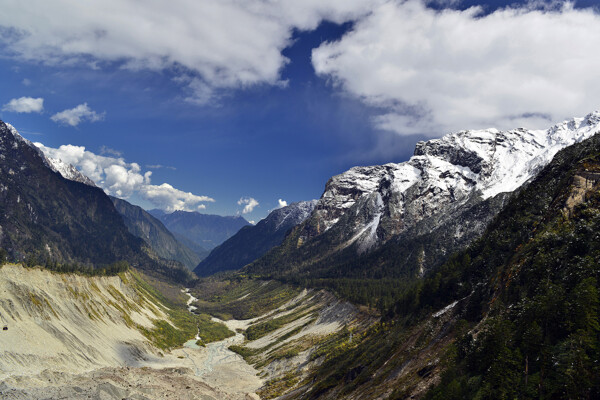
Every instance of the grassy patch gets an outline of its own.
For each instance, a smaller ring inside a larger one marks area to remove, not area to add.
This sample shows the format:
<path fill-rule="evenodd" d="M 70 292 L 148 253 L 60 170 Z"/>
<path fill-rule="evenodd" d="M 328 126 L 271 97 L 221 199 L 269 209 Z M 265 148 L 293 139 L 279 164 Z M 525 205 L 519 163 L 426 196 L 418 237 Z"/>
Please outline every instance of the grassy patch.
<path fill-rule="evenodd" d="M 263 399 L 270 399 L 278 397 L 285 393 L 295 386 L 299 382 L 299 378 L 297 374 L 290 372 L 281 377 L 273 379 L 267 382 L 264 387 L 260 389 L 257 393 Z"/>
<path fill-rule="evenodd" d="M 300 293 L 301 289 L 273 281 L 263 281 L 250 279 L 242 277 L 237 277 L 230 279 L 205 279 L 200 281 L 192 291 L 193 296 L 199 299 L 196 305 L 201 311 L 225 320 L 233 318 L 238 319 L 245 319 L 254 318 L 283 305 Z"/>
<path fill-rule="evenodd" d="M 201 339 L 199 345 L 203 345 L 207 343 L 223 340 L 227 338 L 235 335 L 235 333 L 230 330 L 223 324 L 218 322 L 212 321 L 210 316 L 207 314 L 198 314 L 196 320 L 198 325 L 199 335 Z"/>
<path fill-rule="evenodd" d="M 257 350 L 248 348 L 240 345 L 233 345 L 228 348 L 233 352 L 239 354 L 247 362 L 249 362 L 250 358 L 251 357 L 257 354 L 258 352 Z"/>
<path fill-rule="evenodd" d="M 189 313 L 187 310 L 178 308 L 168 309 L 169 318 L 172 324 L 164 320 L 153 320 L 154 328 L 150 329 L 140 326 L 138 328 L 152 343 L 163 350 L 167 350 L 181 346 L 187 341 L 195 337 L 198 332 L 201 338 L 202 344 L 204 344 L 225 339 L 236 334 L 231 331 L 224 325 L 217 322 L 211 321 L 209 315 L 197 315 Z"/>
<path fill-rule="evenodd" d="M 156 304 L 163 307 L 163 311 L 167 314 L 171 323 L 158 319 L 153 321 L 154 327 L 150 329 L 138 325 L 138 329 L 156 346 L 164 350 L 170 349 L 182 346 L 185 342 L 193 338 L 198 334 L 201 338 L 201 345 L 207 343 L 222 340 L 235 335 L 235 333 L 231 331 L 224 325 L 220 323 L 212 321 L 209 315 L 205 314 L 193 314 L 188 311 L 185 306 L 185 302 L 180 302 L 178 296 L 170 296 L 170 298 L 175 298 L 177 302 L 175 303 L 171 301 L 155 288 L 149 284 L 136 273 L 130 274 L 135 281 L 135 287 L 141 298 L 151 299 Z M 152 301 L 147 301 L 150 306 Z"/>

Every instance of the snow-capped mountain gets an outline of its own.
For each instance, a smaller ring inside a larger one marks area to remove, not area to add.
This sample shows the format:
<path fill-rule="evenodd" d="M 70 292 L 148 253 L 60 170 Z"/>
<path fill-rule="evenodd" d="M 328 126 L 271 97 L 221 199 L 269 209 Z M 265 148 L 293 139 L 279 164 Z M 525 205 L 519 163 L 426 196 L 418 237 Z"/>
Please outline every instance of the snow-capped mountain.
<path fill-rule="evenodd" d="M 239 269 L 258 258 L 275 246 L 280 245 L 289 230 L 306 220 L 311 214 L 318 201 L 316 200 L 293 203 L 289 205 L 272 211 L 267 217 L 260 221 L 256 225 L 243 227 L 234 235 L 212 251 L 207 258 L 202 261 L 194 271 L 198 276 L 204 276 L 222 271 Z"/>
<path fill-rule="evenodd" d="M 357 241 L 359 250 L 363 251 L 404 231 L 423 219 L 442 213 L 447 213 L 449 208 L 455 208 L 474 198 L 484 200 L 505 192 L 512 192 L 534 177 L 540 169 L 547 165 L 559 150 L 590 137 L 600 130 L 600 112 L 594 112 L 583 118 L 576 118 L 556 125 L 547 130 L 535 130 L 517 129 L 503 132 L 495 129 L 464 131 L 449 134 L 441 138 L 417 143 L 413 157 L 406 162 L 379 166 L 357 167 L 330 179 L 314 213 L 323 232 L 335 225 L 341 216 L 354 206 L 353 214 L 357 215 L 344 245 L 347 246 Z M 367 213 L 372 217 L 367 220 L 359 221 L 359 215 Z"/>
<path fill-rule="evenodd" d="M 548 163 L 559 150 L 590 137 L 600 130 L 600 112 L 594 112 L 583 118 L 575 118 L 556 125 L 546 130 L 517 129 L 508 131 L 494 129 L 463 131 L 449 134 L 441 138 L 417 143 L 413 157 L 406 162 L 364 167 L 355 167 L 330 179 L 311 216 L 290 235 L 286 239 L 283 244 L 252 264 L 248 270 L 254 272 L 274 274 L 305 271 L 313 278 L 317 270 L 327 276 L 338 276 L 362 265 L 368 265 L 409 274 L 420 274 L 441 262 L 452 253 L 464 247 L 481 235 L 490 221 L 502 207 L 509 194 L 531 180 Z M 357 254 L 371 259 L 356 259 Z"/>
<path fill-rule="evenodd" d="M 309 201 L 304 201 L 292 203 L 290 205 L 273 210 L 265 219 L 258 222 L 261 223 L 272 225 L 274 230 L 288 229 L 304 221 L 313 211 L 318 201 L 319 200 L 313 200 Z"/>

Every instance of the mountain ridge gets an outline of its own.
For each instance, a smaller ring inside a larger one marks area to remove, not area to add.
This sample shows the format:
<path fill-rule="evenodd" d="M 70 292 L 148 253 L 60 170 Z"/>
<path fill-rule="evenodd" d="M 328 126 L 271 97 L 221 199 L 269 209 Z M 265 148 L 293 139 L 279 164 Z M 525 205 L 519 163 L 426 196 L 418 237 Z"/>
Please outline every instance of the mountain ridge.
<path fill-rule="evenodd" d="M 151 274 L 158 274 L 169 279 L 184 280 L 191 278 L 189 271 L 183 271 L 183 266 L 160 259 L 150 251 L 143 240 L 131 235 L 109 197 L 98 187 L 63 177 L 61 173 L 51 166 L 39 148 L 20 136 L 15 128 L 0 121 L 0 246 L 5 249 L 13 260 L 22 261 L 27 258 L 36 263 L 50 263 L 77 264 L 100 269 L 114 263 L 125 261 Z"/>
<path fill-rule="evenodd" d="M 210 254 L 198 264 L 194 271 L 199 276 L 206 276 L 218 272 L 239 269 L 258 258 L 275 246 L 279 245 L 284 239 L 289 230 L 305 220 L 315 207 L 317 200 L 296 202 L 284 207 L 274 210 L 266 217 L 256 224 L 243 227 L 234 235 L 212 250 Z"/>
<path fill-rule="evenodd" d="M 165 259 L 179 261 L 191 270 L 202 260 L 195 252 L 179 242 L 173 234 L 156 218 L 138 206 L 133 205 L 122 199 L 111 196 L 110 197 L 118 212 L 121 214 L 127 227 L 132 234 L 143 239 L 150 245 L 157 255 Z"/>
<path fill-rule="evenodd" d="M 158 219 L 175 235 L 180 235 L 189 240 L 206 249 L 212 249 L 232 236 L 244 226 L 250 225 L 248 221 L 241 216 L 223 216 L 211 214 L 206 214 L 190 211 L 177 210 L 171 213 L 168 213 L 162 210 L 153 209 L 148 211 L 152 215 Z"/>
<path fill-rule="evenodd" d="M 412 240 L 407 234 L 416 229 L 422 235 L 429 235 L 423 246 L 421 261 L 423 271 L 438 264 L 451 253 L 460 249 L 482 233 L 487 223 L 501 209 L 506 193 L 510 193 L 532 179 L 539 170 L 545 166 L 560 149 L 589 137 L 600 129 L 600 112 L 593 112 L 582 118 L 576 118 L 557 124 L 546 130 L 531 131 L 518 129 L 502 132 L 496 129 L 455 132 L 438 139 L 417 143 L 414 156 L 407 162 L 366 167 L 355 167 L 328 180 L 324 192 L 310 217 L 290 234 L 279 248 L 275 248 L 247 268 L 248 273 L 278 277 L 319 270 L 315 277 L 332 275 L 330 266 L 338 264 L 337 273 L 360 263 L 361 257 L 367 257 L 393 239 L 398 243 L 405 239 Z M 461 229 L 460 223 L 468 219 L 468 209 L 480 203 L 489 204 L 489 211 L 479 215 L 480 220 L 467 232 Z M 447 237 L 447 246 L 437 248 L 435 256 L 429 258 L 427 247 L 435 243 L 435 235 Z M 418 243 L 414 243 L 413 254 L 420 251 Z M 461 240 L 466 232 L 470 240 Z"/>

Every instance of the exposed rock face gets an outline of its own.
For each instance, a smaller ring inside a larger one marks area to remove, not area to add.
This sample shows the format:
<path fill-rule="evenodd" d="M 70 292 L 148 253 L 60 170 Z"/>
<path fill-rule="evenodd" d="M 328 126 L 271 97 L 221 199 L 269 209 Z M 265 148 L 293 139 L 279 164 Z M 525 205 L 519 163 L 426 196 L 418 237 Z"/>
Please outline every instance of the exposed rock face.
<path fill-rule="evenodd" d="M 586 201 L 586 196 L 591 192 L 600 188 L 600 171 L 591 171 L 587 170 L 579 173 L 573 177 L 572 181 L 570 194 L 566 201 L 563 211 L 566 215 L 571 215 L 576 206 Z"/>
<path fill-rule="evenodd" d="M 296 243 L 287 243 L 287 250 L 308 246 L 304 251 L 299 249 L 292 257 L 286 256 L 291 262 L 281 267 L 307 268 L 311 264 L 350 248 L 352 254 L 365 254 L 378 249 L 393 238 L 412 240 L 417 235 L 430 235 L 436 231 L 443 236 L 454 235 L 455 239 L 449 240 L 465 245 L 463 225 L 471 225 L 469 240 L 480 235 L 490 219 L 499 211 L 506 193 L 512 192 L 533 178 L 552 158 L 561 149 L 590 137 L 600 129 L 600 112 L 594 112 L 583 118 L 576 118 L 556 125 L 547 130 L 534 131 L 519 129 L 503 132 L 493 129 L 456 132 L 431 141 L 417 143 L 414 155 L 408 162 L 367 167 L 356 167 L 330 179 L 310 218 L 287 239 Z M 270 254 L 268 260 L 259 261 L 256 270 L 273 269 L 275 264 L 281 263 L 283 255 Z M 487 201 L 487 213 L 480 212 L 477 221 L 469 221 L 469 209 Z M 445 253 L 458 250 L 453 244 L 439 251 Z M 440 226 L 446 226 L 444 232 L 439 233 Z"/>
<path fill-rule="evenodd" d="M 280 244 L 284 239 L 286 234 L 290 229 L 303 222 L 312 212 L 317 203 L 317 199 L 311 201 L 297 202 L 273 211 L 264 219 L 260 221 L 254 226 L 243 227 L 240 231 L 212 251 L 208 257 L 200 263 L 194 271 L 198 276 L 205 276 L 222 271 L 239 269 L 258 258 L 272 248 Z"/>

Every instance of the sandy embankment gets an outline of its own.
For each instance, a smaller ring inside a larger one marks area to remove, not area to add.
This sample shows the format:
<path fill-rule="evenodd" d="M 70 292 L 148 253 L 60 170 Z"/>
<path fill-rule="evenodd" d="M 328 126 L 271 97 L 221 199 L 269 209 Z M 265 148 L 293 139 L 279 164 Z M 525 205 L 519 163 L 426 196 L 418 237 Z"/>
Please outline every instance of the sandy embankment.
<path fill-rule="evenodd" d="M 85 277 L 76 275 L 56 274 L 40 269 L 26 269 L 20 266 L 6 265 L 0 269 L 0 324 L 8 330 L 0 330 L 0 398 L 22 399 L 49 398 L 129 398 L 152 399 L 174 398 L 231 399 L 255 399 L 254 391 L 263 384 L 256 375 L 257 371 L 244 362 L 242 358 L 227 349 L 231 344 L 243 341 L 242 335 L 209 345 L 205 348 L 183 348 L 164 355 L 151 345 L 131 323 L 152 327 L 151 319 L 166 319 L 161 305 L 144 298 L 130 285 L 117 277 Z M 239 323 L 231 320 L 231 326 Z"/>

